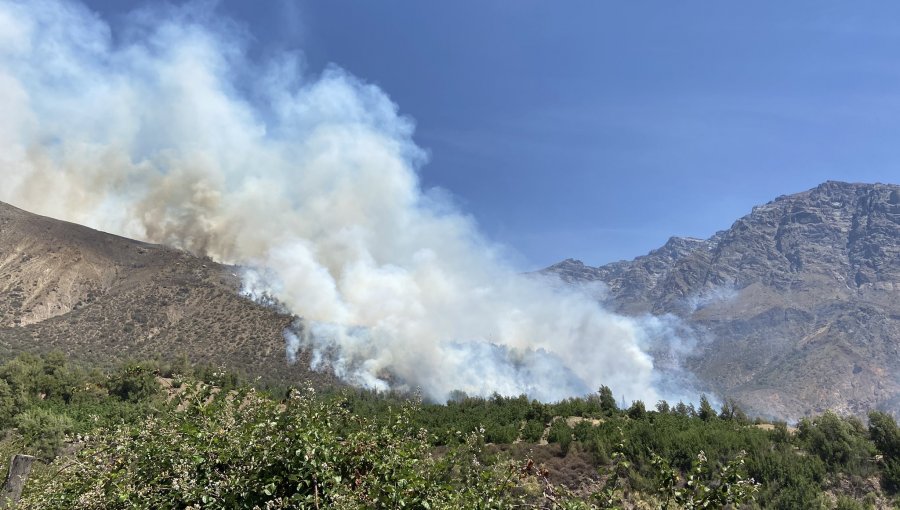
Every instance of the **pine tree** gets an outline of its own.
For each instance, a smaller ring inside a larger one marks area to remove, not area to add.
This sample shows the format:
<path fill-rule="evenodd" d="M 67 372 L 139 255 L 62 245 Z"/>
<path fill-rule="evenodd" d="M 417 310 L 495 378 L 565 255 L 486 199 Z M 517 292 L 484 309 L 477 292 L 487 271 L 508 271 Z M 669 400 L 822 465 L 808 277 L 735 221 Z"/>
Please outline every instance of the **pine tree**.
<path fill-rule="evenodd" d="M 705 395 L 701 395 L 700 406 L 697 414 L 703 421 L 708 421 L 716 417 L 716 413 L 714 409 L 710 403 Z"/>

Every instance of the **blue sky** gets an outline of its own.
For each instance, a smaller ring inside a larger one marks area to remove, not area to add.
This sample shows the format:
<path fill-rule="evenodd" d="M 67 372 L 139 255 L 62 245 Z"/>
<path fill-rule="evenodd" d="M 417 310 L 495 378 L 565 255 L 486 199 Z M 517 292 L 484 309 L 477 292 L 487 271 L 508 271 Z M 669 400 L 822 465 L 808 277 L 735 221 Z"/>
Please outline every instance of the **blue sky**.
<path fill-rule="evenodd" d="M 309 71 L 316 72 L 332 62 L 384 89 L 417 126 L 416 141 L 430 152 L 430 162 L 420 170 L 423 187 L 444 187 L 456 197 L 461 209 L 475 217 L 488 237 L 509 246 L 523 269 L 539 268 L 570 256 L 594 265 L 644 254 L 673 235 L 706 237 L 778 195 L 802 191 L 827 180 L 900 183 L 900 28 L 896 27 L 900 6 L 897 2 L 644 2 L 463 0 L 432 2 L 387 0 L 379 2 L 281 0 L 269 2 L 224 1 L 209 7 L 242 23 L 254 38 L 253 51 L 263 57 L 283 50 L 302 51 Z M 113 24 L 140 1 L 91 0 L 85 3 Z"/>

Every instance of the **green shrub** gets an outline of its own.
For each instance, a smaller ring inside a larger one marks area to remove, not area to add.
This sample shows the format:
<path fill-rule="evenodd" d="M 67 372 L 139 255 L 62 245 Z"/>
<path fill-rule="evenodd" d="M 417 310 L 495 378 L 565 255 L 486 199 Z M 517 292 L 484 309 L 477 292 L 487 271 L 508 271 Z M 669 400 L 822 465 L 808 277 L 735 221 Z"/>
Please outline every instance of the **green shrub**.
<path fill-rule="evenodd" d="M 491 425 L 484 427 L 484 438 L 486 442 L 498 444 L 508 444 L 514 442 L 518 437 L 518 427 L 513 424 L 507 424 L 503 425 L 497 424 L 491 424 Z"/>
<path fill-rule="evenodd" d="M 12 425 L 12 418 L 15 413 L 16 403 L 12 389 L 4 379 L 0 379 L 0 428 L 6 427 Z"/>
<path fill-rule="evenodd" d="M 627 411 L 628 417 L 634 420 L 638 420 L 646 418 L 647 413 L 645 405 L 642 400 L 635 400 L 632 404 Z"/>
<path fill-rule="evenodd" d="M 162 392 L 155 376 L 150 368 L 144 365 L 135 363 L 132 363 L 125 366 L 110 377 L 107 385 L 110 394 L 116 396 L 124 401 L 135 402 L 147 399 Z"/>
<path fill-rule="evenodd" d="M 560 445 L 562 456 L 567 455 L 573 439 L 573 429 L 568 425 L 564 419 L 556 419 L 551 425 L 548 434 L 548 443 L 557 443 Z"/>
<path fill-rule="evenodd" d="M 545 427 L 543 422 L 534 420 L 527 420 L 522 429 L 521 437 L 523 441 L 531 443 L 537 443 L 542 438 Z"/>
<path fill-rule="evenodd" d="M 853 418 L 844 419 L 829 411 L 815 418 L 800 420 L 798 438 L 810 452 L 815 454 L 831 467 L 844 469 L 853 474 L 869 474 L 869 460 L 874 453 L 874 446 L 868 439 L 868 434 L 860 422 Z"/>
<path fill-rule="evenodd" d="M 834 509 L 837 510 L 864 510 L 863 504 L 859 502 L 854 499 L 847 496 L 838 496 Z"/>
<path fill-rule="evenodd" d="M 65 416 L 56 414 L 51 411 L 37 408 L 21 412 L 14 419 L 16 427 L 23 438 L 28 449 L 36 456 L 45 460 L 49 460 L 55 457 L 64 444 L 66 434 L 71 433 L 73 428 L 72 420 Z"/>
<path fill-rule="evenodd" d="M 399 411 L 381 426 L 354 417 L 339 406 L 328 404 L 308 391 L 294 393 L 283 405 L 252 392 L 206 399 L 206 393 L 195 394 L 187 390 L 178 408 L 161 417 L 151 417 L 136 426 L 123 426 L 105 434 L 78 452 L 78 461 L 57 476 L 34 480 L 20 507 L 47 509 L 120 509 L 193 508 L 224 509 L 283 508 L 508 508 L 514 504 L 510 489 L 515 478 L 479 461 L 481 438 L 474 435 L 439 458 L 431 455 L 426 433 L 412 427 L 409 418 L 416 410 L 414 405 Z"/>
<path fill-rule="evenodd" d="M 219 367 L 199 366 L 194 376 L 186 373 L 175 401 L 166 404 L 156 377 L 158 364 L 129 363 L 111 375 L 70 366 L 58 355 L 22 355 L 0 365 L 0 428 L 18 426 L 22 434 L 6 431 L 6 439 L 48 461 L 66 444 L 65 436 L 88 436 L 91 440 L 62 450 L 71 451 L 44 473 L 54 473 L 65 467 L 56 478 L 33 477 L 27 508 L 243 508 L 244 500 L 264 508 L 298 507 L 319 508 L 392 508 L 400 506 L 443 508 L 504 508 L 503 504 L 559 508 L 588 508 L 584 493 L 577 496 L 547 480 L 540 467 L 498 461 L 496 455 L 521 456 L 527 449 L 544 460 L 556 447 L 483 447 L 484 443 L 538 442 L 549 423 L 548 439 L 566 455 L 574 445 L 591 455 L 558 462 L 566 469 L 590 458 L 599 470 L 618 472 L 608 503 L 618 506 L 634 506 L 643 496 L 662 493 L 654 455 L 658 455 L 683 485 L 698 464 L 697 452 L 705 452 L 705 466 L 696 484 L 716 491 L 726 467 L 744 451 L 742 471 L 761 484 L 753 508 L 785 509 L 834 506 L 823 495 L 823 487 L 843 495 L 833 482 L 880 475 L 884 491 L 897 491 L 900 483 L 896 422 L 890 416 L 873 412 L 868 430 L 859 421 L 828 414 L 804 421 L 795 435 L 781 422 L 770 432 L 747 424 L 733 402 L 727 401 L 719 415 L 701 402 L 702 420 L 692 405 L 681 403 L 649 412 L 637 403 L 626 411 L 616 410 L 611 391 L 547 404 L 522 396 L 469 397 L 459 392 L 448 404 L 409 404 L 408 396 L 347 389 L 324 395 L 299 394 L 276 385 L 259 392 L 239 387 L 240 379 Z M 572 429 L 565 420 L 570 417 L 604 418 L 579 421 Z M 197 386 L 197 375 L 219 387 Z M 884 459 L 872 463 L 876 450 Z"/>

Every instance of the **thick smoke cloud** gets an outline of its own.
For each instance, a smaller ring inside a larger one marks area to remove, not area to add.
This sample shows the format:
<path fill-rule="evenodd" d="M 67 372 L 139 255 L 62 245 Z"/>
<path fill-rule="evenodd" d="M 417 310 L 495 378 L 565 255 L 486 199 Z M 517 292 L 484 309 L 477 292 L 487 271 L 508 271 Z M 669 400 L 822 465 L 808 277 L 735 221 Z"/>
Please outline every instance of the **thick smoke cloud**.
<path fill-rule="evenodd" d="M 423 193 L 416 175 L 426 156 L 412 141 L 413 125 L 383 91 L 335 67 L 309 75 L 297 55 L 283 54 L 260 64 L 247 57 L 248 38 L 236 24 L 211 14 L 208 4 L 137 11 L 114 34 L 109 25 L 81 5 L 55 1 L 0 2 L 0 199 L 40 213 L 124 235 L 175 246 L 247 267 L 244 290 L 251 296 L 271 296 L 303 319 L 303 326 L 285 332 L 289 359 L 302 347 L 313 350 L 316 364 L 329 367 L 349 382 L 374 388 L 419 387 L 428 398 L 443 399 L 454 389 L 474 394 L 523 394 L 546 400 L 587 393 L 604 383 L 630 399 L 654 400 L 667 395 L 648 349 L 669 341 L 674 329 L 606 312 L 588 294 L 534 277 L 522 276 L 501 259 L 498 248 L 484 239 L 472 221 L 436 193 Z"/>

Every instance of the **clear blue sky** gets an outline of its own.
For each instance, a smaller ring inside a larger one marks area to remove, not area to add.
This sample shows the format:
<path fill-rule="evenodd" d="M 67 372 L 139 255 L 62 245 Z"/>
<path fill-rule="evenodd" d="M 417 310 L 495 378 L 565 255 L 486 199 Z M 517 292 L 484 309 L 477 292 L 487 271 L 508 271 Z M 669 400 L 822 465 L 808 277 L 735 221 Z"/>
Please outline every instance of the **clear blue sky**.
<path fill-rule="evenodd" d="M 286 0 L 265 2 L 225 1 L 212 8 L 245 24 L 256 40 L 253 50 L 262 56 L 285 49 L 302 51 L 312 72 L 334 63 L 383 88 L 417 124 L 416 141 L 431 152 L 421 175 L 424 187 L 441 186 L 456 195 L 462 209 L 475 217 L 488 237 L 512 247 L 524 269 L 541 267 L 571 256 L 592 265 L 640 255 L 664 243 L 670 235 L 706 237 L 778 195 L 802 191 L 827 180 L 900 183 L 900 24 L 900 3 L 892 1 L 650 2 L 459 0 L 441 2 L 419 1 Z M 140 1 L 91 0 L 86 3 L 113 23 Z"/>

